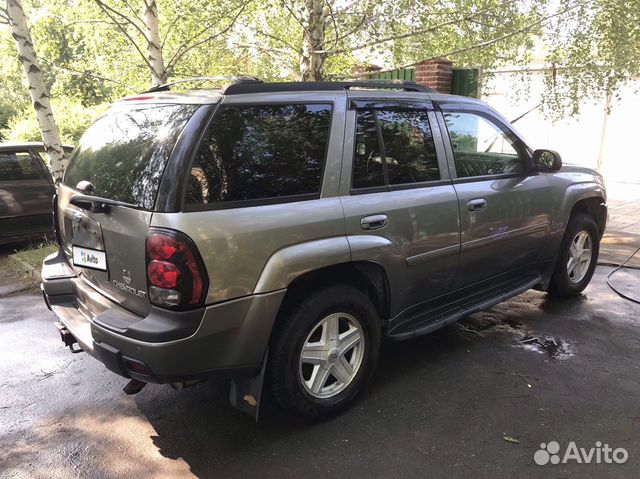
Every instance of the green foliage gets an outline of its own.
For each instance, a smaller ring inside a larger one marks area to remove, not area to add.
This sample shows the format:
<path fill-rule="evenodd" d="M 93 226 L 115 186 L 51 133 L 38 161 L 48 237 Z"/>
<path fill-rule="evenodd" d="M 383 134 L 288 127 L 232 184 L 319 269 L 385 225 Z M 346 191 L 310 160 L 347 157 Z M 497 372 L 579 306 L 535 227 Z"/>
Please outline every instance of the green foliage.
<path fill-rule="evenodd" d="M 563 9 L 577 6 L 571 12 L 551 25 L 548 39 L 549 49 L 547 60 L 557 66 L 557 74 L 546 77 L 547 85 L 543 106 L 548 115 L 558 117 L 567 114 L 578 114 L 578 103 L 583 99 L 600 100 L 604 95 L 615 92 L 616 88 L 629 77 L 637 77 L 640 73 L 640 0 L 587 0 L 576 4 L 567 0 L 562 0 Z"/>
<path fill-rule="evenodd" d="M 106 111 L 108 104 L 102 104 L 86 107 L 72 99 L 63 97 L 52 100 L 52 107 L 56 116 L 60 130 L 62 141 L 68 144 L 76 144 L 81 135 L 96 118 Z M 5 130 L 0 132 L 7 140 L 20 141 L 41 141 L 40 130 L 33 109 L 29 108 L 11 117 Z"/>
<path fill-rule="evenodd" d="M 575 113 L 580 100 L 586 97 L 598 100 L 630 76 L 640 76 L 640 0 L 442 0 L 363 0 L 359 2 L 324 1 L 328 14 L 324 35 L 325 75 L 329 78 L 351 77 L 358 67 L 372 63 L 389 69 L 433 57 L 446 56 L 458 66 L 494 67 L 503 64 L 526 64 L 531 60 L 535 39 L 544 46 L 545 60 L 557 66 L 557 76 L 549 75 L 543 110 L 556 114 Z M 149 88 L 150 76 L 144 55 L 146 44 L 139 29 L 122 20 L 126 36 L 93 0 L 24 0 L 38 57 L 54 100 L 54 108 L 65 141 L 73 141 L 108 102 Z M 249 74 L 268 80 L 296 79 L 300 74 L 305 2 L 297 0 L 225 0 L 202 2 L 195 0 L 157 0 L 165 64 L 172 80 L 190 77 Z M 8 28 L 0 28 L 0 138 L 39 139 L 26 85 Z M 102 0 L 140 25 L 143 8 L 142 0 Z"/>
<path fill-rule="evenodd" d="M 7 29 L 0 29 L 0 71 L 0 141 L 5 140 L 3 130 L 5 130 L 11 118 L 18 113 L 30 107 L 30 102 L 28 96 L 28 92 L 22 81 L 22 72 L 20 64 L 15 54 L 13 42 Z"/>

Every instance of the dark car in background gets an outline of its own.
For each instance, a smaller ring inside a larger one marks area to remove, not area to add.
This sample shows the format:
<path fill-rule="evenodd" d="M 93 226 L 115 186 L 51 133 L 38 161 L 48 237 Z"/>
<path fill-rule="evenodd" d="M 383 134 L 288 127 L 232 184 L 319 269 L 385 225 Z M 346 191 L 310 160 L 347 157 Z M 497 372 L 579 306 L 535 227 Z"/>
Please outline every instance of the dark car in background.
<path fill-rule="evenodd" d="M 12 243 L 44 236 L 52 233 L 52 198 L 55 191 L 53 179 L 45 161 L 45 152 L 44 145 L 38 141 L 27 143 L 0 143 L 0 244 Z M 65 152 L 70 153 L 74 147 L 67 145 L 63 145 Z"/>

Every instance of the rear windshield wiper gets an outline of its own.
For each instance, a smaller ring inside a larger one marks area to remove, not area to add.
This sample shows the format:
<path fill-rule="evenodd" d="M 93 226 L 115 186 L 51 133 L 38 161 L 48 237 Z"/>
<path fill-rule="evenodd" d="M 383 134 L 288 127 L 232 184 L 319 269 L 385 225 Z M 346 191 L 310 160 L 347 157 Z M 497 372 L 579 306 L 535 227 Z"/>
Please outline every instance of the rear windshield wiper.
<path fill-rule="evenodd" d="M 128 207 L 138 209 L 138 205 L 101 197 L 90 195 L 80 194 L 76 194 L 70 198 L 70 203 L 80 208 L 93 212 L 103 212 L 114 206 Z"/>

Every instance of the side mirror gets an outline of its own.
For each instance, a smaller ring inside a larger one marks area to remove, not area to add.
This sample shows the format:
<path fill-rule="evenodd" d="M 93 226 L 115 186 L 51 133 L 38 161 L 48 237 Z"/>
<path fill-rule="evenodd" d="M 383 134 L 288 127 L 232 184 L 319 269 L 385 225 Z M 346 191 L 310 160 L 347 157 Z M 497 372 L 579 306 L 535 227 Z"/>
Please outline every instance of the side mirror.
<path fill-rule="evenodd" d="M 562 160 L 560 154 L 556 151 L 544 149 L 538 149 L 533 152 L 532 159 L 532 165 L 534 170 L 542 172 L 552 172 L 560 170 L 562 166 Z"/>

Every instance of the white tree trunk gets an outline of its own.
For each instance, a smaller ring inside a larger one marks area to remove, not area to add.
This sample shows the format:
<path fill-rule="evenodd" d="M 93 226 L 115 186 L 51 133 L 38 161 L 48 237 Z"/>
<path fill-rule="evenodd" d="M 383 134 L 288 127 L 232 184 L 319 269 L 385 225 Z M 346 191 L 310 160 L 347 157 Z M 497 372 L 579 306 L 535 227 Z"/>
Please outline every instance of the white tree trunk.
<path fill-rule="evenodd" d="M 322 81 L 324 77 L 324 68 L 325 54 L 315 53 L 319 50 L 323 50 L 325 33 L 326 21 L 328 13 L 324 9 L 324 4 L 323 0 L 306 0 L 303 20 L 302 18 L 303 28 L 302 53 L 300 64 L 301 81 Z"/>
<path fill-rule="evenodd" d="M 61 141 L 59 132 L 50 103 L 50 96 L 42 71 L 39 66 L 21 0 L 7 0 L 7 11 L 19 58 L 25 72 L 33 105 L 36 115 L 45 149 L 49 157 L 53 176 L 57 183 L 61 178 L 67 163 Z"/>
<path fill-rule="evenodd" d="M 168 75 L 164 63 L 162 49 L 162 44 L 160 39 L 158 9 L 156 0 L 144 0 L 144 17 L 149 63 L 151 67 L 152 82 L 153 86 L 157 86 L 167 83 Z"/>

